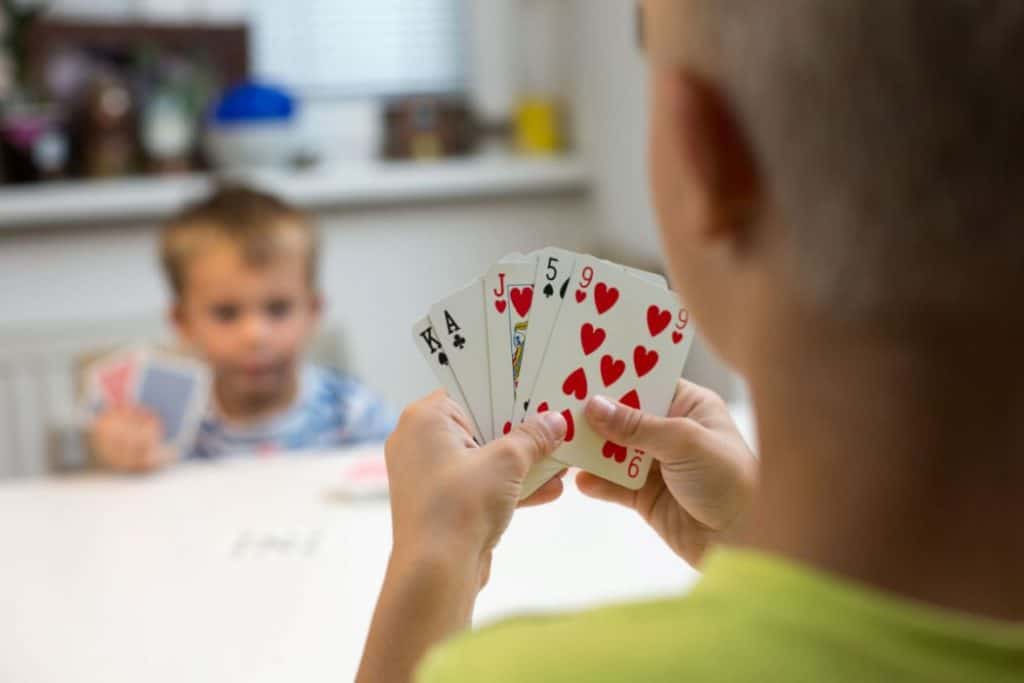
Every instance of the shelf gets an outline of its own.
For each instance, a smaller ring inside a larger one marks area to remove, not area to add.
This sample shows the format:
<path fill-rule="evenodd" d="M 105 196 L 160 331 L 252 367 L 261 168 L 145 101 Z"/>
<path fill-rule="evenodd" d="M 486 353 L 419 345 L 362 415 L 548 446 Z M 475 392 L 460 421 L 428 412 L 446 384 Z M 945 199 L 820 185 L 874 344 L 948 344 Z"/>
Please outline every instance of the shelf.
<path fill-rule="evenodd" d="M 388 206 L 421 202 L 453 201 L 480 198 L 584 192 L 590 183 L 585 165 L 578 158 L 522 159 L 506 157 L 484 157 L 434 162 L 371 162 L 329 165 L 306 170 L 283 170 L 265 169 L 215 176 L 208 174 L 92 181 L 65 181 L 10 187 L 0 190 L 0 231 L 117 221 L 164 218 L 177 212 L 181 207 L 206 195 L 219 178 L 240 180 L 273 193 L 305 209 Z"/>

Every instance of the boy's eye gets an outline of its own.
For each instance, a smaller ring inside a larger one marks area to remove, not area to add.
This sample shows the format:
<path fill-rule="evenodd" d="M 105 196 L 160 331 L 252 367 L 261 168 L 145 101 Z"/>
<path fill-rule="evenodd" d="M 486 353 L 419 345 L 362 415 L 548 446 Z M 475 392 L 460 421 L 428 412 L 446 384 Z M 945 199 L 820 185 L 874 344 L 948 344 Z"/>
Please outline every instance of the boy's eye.
<path fill-rule="evenodd" d="M 293 311 L 293 302 L 285 299 L 275 300 L 268 303 L 266 307 L 266 311 L 271 317 L 278 318 L 286 317 Z"/>
<path fill-rule="evenodd" d="M 232 304 L 223 304 L 213 306 L 211 310 L 213 317 L 218 321 L 224 323 L 232 322 L 238 318 L 239 314 L 239 306 Z"/>

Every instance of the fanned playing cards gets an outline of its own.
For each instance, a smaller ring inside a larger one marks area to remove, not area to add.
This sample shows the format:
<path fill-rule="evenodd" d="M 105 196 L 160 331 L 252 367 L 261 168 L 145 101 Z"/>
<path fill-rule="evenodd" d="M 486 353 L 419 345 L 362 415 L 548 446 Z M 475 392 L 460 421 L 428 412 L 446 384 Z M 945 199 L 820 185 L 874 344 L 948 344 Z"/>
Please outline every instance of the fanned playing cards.
<path fill-rule="evenodd" d="M 643 486 L 652 463 L 645 452 L 602 439 L 588 427 L 582 413 L 588 398 L 599 394 L 646 412 L 666 415 L 693 339 L 689 315 L 662 277 L 553 247 L 528 255 L 510 254 L 464 288 L 438 301 L 413 328 L 414 340 L 443 387 L 471 419 L 480 444 L 499 438 L 528 416 L 548 411 L 561 412 L 568 426 L 565 442 L 553 456 L 535 467 L 524 484 L 524 498 L 568 466 L 577 467 L 634 490 Z"/>

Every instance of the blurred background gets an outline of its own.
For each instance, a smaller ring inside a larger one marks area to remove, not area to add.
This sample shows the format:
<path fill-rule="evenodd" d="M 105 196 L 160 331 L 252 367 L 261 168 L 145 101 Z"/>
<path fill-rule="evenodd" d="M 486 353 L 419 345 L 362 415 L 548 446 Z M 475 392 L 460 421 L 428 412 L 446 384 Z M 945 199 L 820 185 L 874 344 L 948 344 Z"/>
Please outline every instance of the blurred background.
<path fill-rule="evenodd" d="M 433 301 L 474 277 L 503 254 L 555 245 L 650 269 L 662 268 L 647 188 L 645 162 L 646 94 L 643 62 L 633 43 L 633 3 L 622 0 L 315 0 L 0 0 L 0 477 L 46 474 L 62 467 L 73 403 L 75 359 L 102 345 L 168 337 L 163 315 L 168 301 L 154 253 L 160 222 L 202 195 L 221 177 L 237 178 L 280 195 L 312 213 L 323 232 L 322 285 L 328 301 L 323 345 L 328 360 L 355 375 L 398 407 L 431 389 L 435 382 L 410 341 L 410 326 Z M 699 346 L 691 358 L 686 374 L 735 399 L 735 381 Z"/>

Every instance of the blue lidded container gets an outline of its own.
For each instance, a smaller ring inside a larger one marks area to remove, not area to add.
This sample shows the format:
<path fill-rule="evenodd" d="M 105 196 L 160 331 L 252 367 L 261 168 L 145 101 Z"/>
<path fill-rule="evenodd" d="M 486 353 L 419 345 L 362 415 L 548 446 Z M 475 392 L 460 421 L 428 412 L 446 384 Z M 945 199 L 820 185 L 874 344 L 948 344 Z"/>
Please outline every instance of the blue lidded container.
<path fill-rule="evenodd" d="M 273 86 L 252 82 L 246 82 L 226 90 L 211 112 L 211 119 L 215 124 L 226 125 L 241 123 L 268 122 L 285 122 L 293 119 L 297 108 L 295 99 L 283 89 Z"/>
<path fill-rule="evenodd" d="M 296 99 L 283 88 L 254 82 L 246 82 L 225 91 L 209 112 L 204 147 L 210 160 L 219 168 L 240 168 L 291 165 L 301 153 L 301 143 L 298 131 L 298 104 Z"/>

